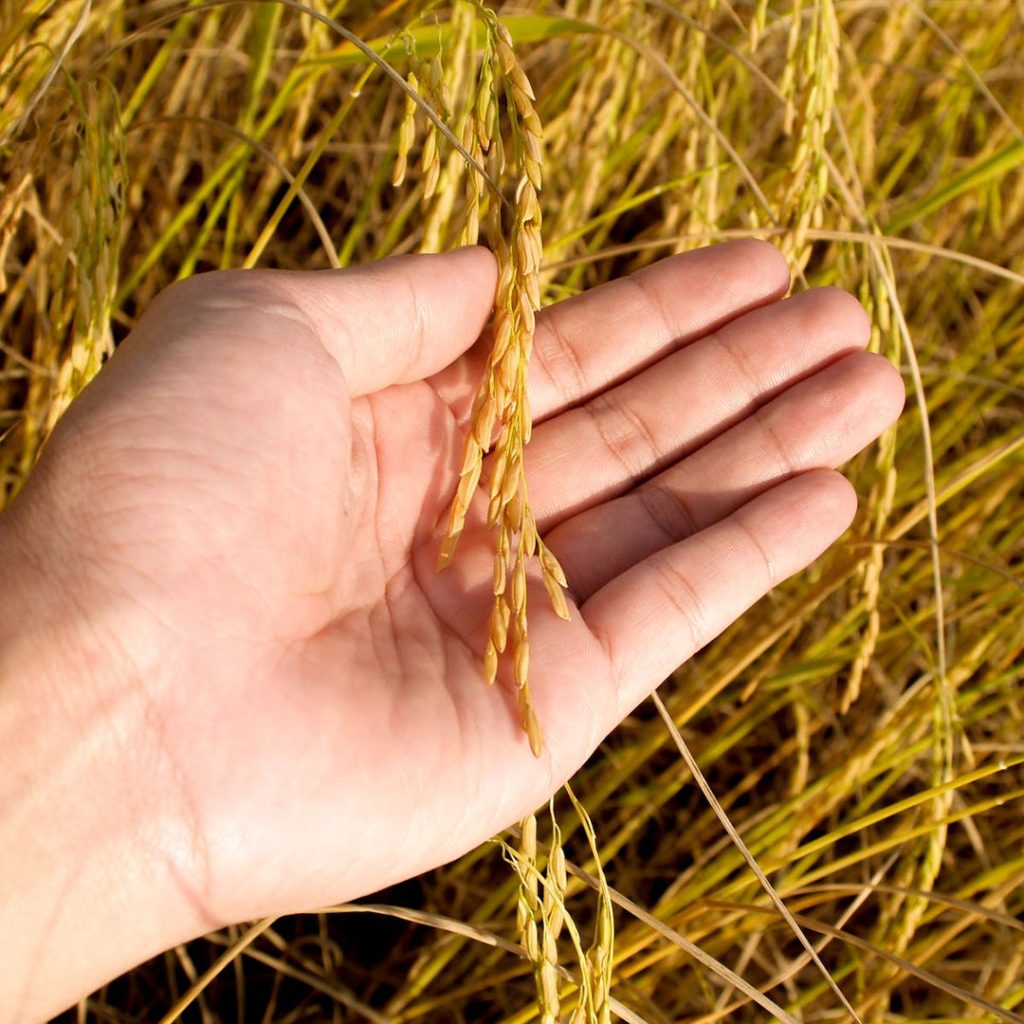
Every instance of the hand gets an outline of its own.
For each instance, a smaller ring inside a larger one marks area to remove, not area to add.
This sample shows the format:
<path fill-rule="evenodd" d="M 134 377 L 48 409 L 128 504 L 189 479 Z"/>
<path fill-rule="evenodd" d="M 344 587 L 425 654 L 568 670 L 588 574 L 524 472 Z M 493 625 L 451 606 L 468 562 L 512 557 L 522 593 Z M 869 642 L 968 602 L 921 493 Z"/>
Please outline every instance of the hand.
<path fill-rule="evenodd" d="M 541 758 L 532 757 L 508 687 L 487 688 L 480 668 L 490 607 L 491 537 L 482 523 L 484 496 L 449 571 L 436 573 L 437 552 L 458 470 L 465 422 L 487 350 L 481 333 L 495 289 L 495 264 L 484 249 L 395 259 L 342 273 L 228 272 L 200 276 L 165 290 L 57 427 L 22 494 L 0 524 L 0 534 L 23 583 L 18 605 L 47 626 L 38 637 L 0 625 L 0 639 L 17 635 L 32 682 L 8 670 L 0 687 L 0 741 L 14 737 L 32 753 L 19 790 L 24 806 L 62 812 L 66 837 L 46 850 L 55 873 L 69 856 L 81 869 L 64 875 L 64 909 L 31 949 L 29 989 L 80 938 L 60 937 L 76 907 L 90 907 L 100 946 L 103 916 L 88 892 L 107 876 L 140 879 L 134 913 L 162 919 L 131 936 L 66 985 L 89 986 L 172 943 L 219 925 L 354 898 L 452 859 L 534 809 L 577 769 L 606 734 L 672 671 L 778 582 L 807 565 L 847 528 L 856 504 L 850 484 L 833 471 L 891 424 L 904 402 L 900 377 L 884 359 L 861 352 L 869 338 L 866 316 L 850 295 L 825 288 L 780 301 L 790 282 L 782 256 L 763 242 L 736 242 L 676 257 L 547 310 L 540 318 L 529 385 L 536 425 L 527 460 L 530 502 L 571 584 L 572 622 L 556 619 L 537 579 L 530 588 L 531 686 L 546 741 Z"/>

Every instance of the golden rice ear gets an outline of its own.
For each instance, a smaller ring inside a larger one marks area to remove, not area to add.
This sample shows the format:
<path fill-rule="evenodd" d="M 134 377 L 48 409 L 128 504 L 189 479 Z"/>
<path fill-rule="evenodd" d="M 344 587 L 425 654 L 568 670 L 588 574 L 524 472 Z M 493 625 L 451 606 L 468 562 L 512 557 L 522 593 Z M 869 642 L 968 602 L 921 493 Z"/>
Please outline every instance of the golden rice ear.
<path fill-rule="evenodd" d="M 512 608 L 518 617 L 524 617 L 526 612 L 527 589 L 526 582 L 526 562 L 522 557 L 518 557 L 514 565 L 513 572 L 512 601 Z"/>
<path fill-rule="evenodd" d="M 525 691 L 527 684 L 529 665 L 529 643 L 526 638 L 517 639 L 514 650 L 515 677 L 516 685 L 521 689 Z"/>
<path fill-rule="evenodd" d="M 539 758 L 543 750 L 543 737 L 539 721 L 533 708 L 532 704 L 528 704 L 523 711 L 522 720 L 523 729 L 526 733 L 530 748 L 534 756 Z"/>
<path fill-rule="evenodd" d="M 499 598 L 505 594 L 507 581 L 507 560 L 505 555 L 501 551 L 497 551 L 494 556 L 493 570 L 492 589 L 495 599 Z"/>
<path fill-rule="evenodd" d="M 540 728 L 529 694 L 529 652 L 526 638 L 527 562 L 544 552 L 527 499 L 524 472 L 524 449 L 533 433 L 526 384 L 537 314 L 541 304 L 542 214 L 538 193 L 542 183 L 543 129 L 535 107 L 536 93 L 516 55 L 511 34 L 492 12 L 481 5 L 471 5 L 486 29 L 481 70 L 475 78 L 477 90 L 459 130 L 466 149 L 485 161 L 489 175 L 504 188 L 507 171 L 511 171 L 513 195 L 487 195 L 486 231 L 499 266 L 493 319 L 491 351 L 472 412 L 467 445 L 447 537 L 441 544 L 441 565 L 450 562 L 479 478 L 476 469 L 478 454 L 495 447 L 489 468 L 487 524 L 497 535 L 492 586 L 495 601 L 490 620 L 485 673 L 490 679 L 497 675 L 497 660 L 508 650 L 513 660 L 515 682 L 524 698 L 523 726 L 535 754 L 541 749 Z M 467 227 L 463 235 L 476 236 L 484 196 L 477 190 L 478 175 L 467 172 Z M 558 588 L 565 585 L 562 570 L 543 567 L 543 577 L 555 614 L 568 619 L 568 604 Z M 436 147 L 427 140 L 423 165 L 433 161 Z M 510 615 L 516 626 L 511 644 L 507 636 Z M 502 111 L 507 119 L 506 131 L 499 122 Z M 435 183 L 428 177 L 428 193 Z"/>
<path fill-rule="evenodd" d="M 493 685 L 496 679 L 498 667 L 499 654 L 492 640 L 488 640 L 484 657 L 484 672 L 486 681 L 489 685 Z"/>
<path fill-rule="evenodd" d="M 501 595 L 497 595 L 489 621 L 489 641 L 499 655 L 505 651 L 511 614 L 508 604 Z"/>
<path fill-rule="evenodd" d="M 428 129 L 425 139 L 421 159 L 422 174 L 424 179 L 423 196 L 424 201 L 429 200 L 435 193 L 440 176 L 441 166 L 440 156 L 438 151 L 437 132 L 435 126 Z"/>
<path fill-rule="evenodd" d="M 569 621 L 571 617 L 564 589 L 550 574 L 544 573 L 542 579 L 553 609 L 560 618 Z"/>
<path fill-rule="evenodd" d="M 474 414 L 471 430 L 477 444 L 483 452 L 490 449 L 493 436 L 494 425 L 497 412 L 493 397 L 487 394 L 484 399 L 479 410 Z"/>
<path fill-rule="evenodd" d="M 403 117 L 399 127 L 397 151 L 390 178 L 392 185 L 397 187 L 403 183 L 406 175 L 408 163 L 408 157 L 415 139 L 415 118 L 417 106 L 413 97 L 406 95 Z M 414 71 L 410 71 L 407 77 L 408 86 L 414 91 L 418 91 L 418 81 Z"/>
<path fill-rule="evenodd" d="M 461 530 L 455 530 L 450 527 L 447 535 L 443 538 L 438 557 L 437 566 L 438 570 L 440 571 L 448 567 L 453 560 L 458 542 L 461 536 Z"/>
<path fill-rule="evenodd" d="M 541 540 L 539 543 L 539 557 L 545 574 L 549 575 L 563 588 L 567 587 L 567 581 L 563 570 L 557 559 L 548 547 Z"/>
<path fill-rule="evenodd" d="M 24 428 L 29 445 L 41 444 L 58 420 L 113 352 L 114 344 L 110 324 L 117 291 L 127 171 L 124 133 L 117 112 L 117 99 L 110 86 L 90 83 L 75 98 L 71 115 L 75 119 L 74 154 L 69 177 L 70 188 L 64 211 L 65 251 L 52 281 L 53 297 L 50 319 L 42 318 L 43 333 L 52 335 L 49 341 L 59 347 L 58 338 L 66 334 L 71 346 L 61 355 L 54 354 L 58 363 L 54 386 L 45 390 L 49 400 L 44 416 L 25 417 Z M 3 229 L 19 198 L 31 196 L 31 178 L 26 174 L 6 196 L 0 189 L 0 280 L 5 277 L 2 266 L 8 240 Z M 36 360 L 45 342 L 37 341 Z M 0 418 L 0 441 L 4 435 L 4 421 Z M 0 323 L 9 323 L 6 310 Z"/>

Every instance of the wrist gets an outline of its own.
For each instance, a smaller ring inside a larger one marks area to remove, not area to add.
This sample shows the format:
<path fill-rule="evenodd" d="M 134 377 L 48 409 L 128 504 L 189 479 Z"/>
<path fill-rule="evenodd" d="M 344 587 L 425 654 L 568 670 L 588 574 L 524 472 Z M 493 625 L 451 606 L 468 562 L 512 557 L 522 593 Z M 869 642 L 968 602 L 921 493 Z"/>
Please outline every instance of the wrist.
<path fill-rule="evenodd" d="M 194 831 L 167 783 L 168 766 L 159 749 L 159 726 L 147 712 L 144 657 L 127 658 L 100 621 L 115 609 L 74 590 L 70 564 L 54 551 L 31 547 L 18 510 L 0 516 L 0 564 L 5 571 L 0 596 L 0 749 L 4 750 L 4 772 L 0 773 L 0 869 L 5 893 L 0 905 L 0 1020 L 44 1020 L 134 964 L 210 927 L 190 883 L 195 877 Z"/>

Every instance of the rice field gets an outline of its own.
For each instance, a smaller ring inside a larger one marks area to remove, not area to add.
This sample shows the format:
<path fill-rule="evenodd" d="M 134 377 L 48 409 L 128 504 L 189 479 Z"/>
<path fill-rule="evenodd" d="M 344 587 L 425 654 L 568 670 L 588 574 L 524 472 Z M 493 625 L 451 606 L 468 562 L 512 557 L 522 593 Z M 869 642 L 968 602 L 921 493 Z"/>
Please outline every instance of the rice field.
<path fill-rule="evenodd" d="M 559 0 L 487 5 L 481 2 L 0 0 L 0 507 L 17 493 L 53 426 L 162 287 L 200 271 L 229 267 L 330 268 L 483 240 L 512 275 L 493 321 L 525 360 L 532 311 L 687 249 L 737 237 L 768 238 L 788 257 L 796 290 L 829 284 L 853 291 L 872 317 L 872 345 L 903 372 L 910 398 L 901 421 L 847 469 L 862 502 L 852 530 L 810 569 L 776 590 L 670 679 L 611 735 L 549 808 L 454 863 L 355 904 L 216 933 L 145 964 L 84 1001 L 68 1021 L 300 1021 L 669 1022 L 852 1020 L 839 991 L 863 1022 L 1024 1021 L 1024 3 L 1019 0 Z M 506 425 L 518 414 L 502 404 L 479 414 Z M 762 883 L 766 875 L 795 920 L 786 921 Z M 508 427 L 510 452 L 529 430 L 523 421 Z M 496 535 L 523 527 L 497 514 Z"/>

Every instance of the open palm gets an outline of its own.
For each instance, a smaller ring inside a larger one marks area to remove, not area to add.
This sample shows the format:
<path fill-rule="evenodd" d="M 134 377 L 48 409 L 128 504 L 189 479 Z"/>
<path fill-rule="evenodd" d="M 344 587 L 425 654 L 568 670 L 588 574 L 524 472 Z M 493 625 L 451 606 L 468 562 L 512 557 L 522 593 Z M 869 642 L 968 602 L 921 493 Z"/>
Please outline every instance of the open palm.
<path fill-rule="evenodd" d="M 82 703 L 124 708 L 117 747 L 125 805 L 165 808 L 162 855 L 209 925 L 311 907 L 362 894 L 455 857 L 538 806 L 665 676 L 780 580 L 807 565 L 848 526 L 856 503 L 850 486 L 830 469 L 854 455 L 898 415 L 904 393 L 890 364 L 865 353 L 867 318 L 848 294 L 825 288 L 780 301 L 789 284 L 783 259 L 764 243 L 740 242 L 679 256 L 548 310 L 540 317 L 530 387 L 536 427 L 527 458 L 528 493 L 544 537 L 566 568 L 573 605 L 569 624 L 554 617 L 538 579 L 530 586 L 531 684 L 546 743 L 539 760 L 530 754 L 507 679 L 492 690 L 483 683 L 481 661 L 490 606 L 491 540 L 483 523 L 483 493 L 450 570 L 435 572 L 438 545 L 457 476 L 466 419 L 487 349 L 479 338 L 494 294 L 494 260 L 482 249 L 397 259 L 350 271 L 297 274 L 267 271 L 202 275 L 163 293 L 57 428 L 12 515 L 25 523 L 47 507 L 59 577 L 91 616 L 97 642 L 121 667 L 107 676 L 112 692 Z"/>

